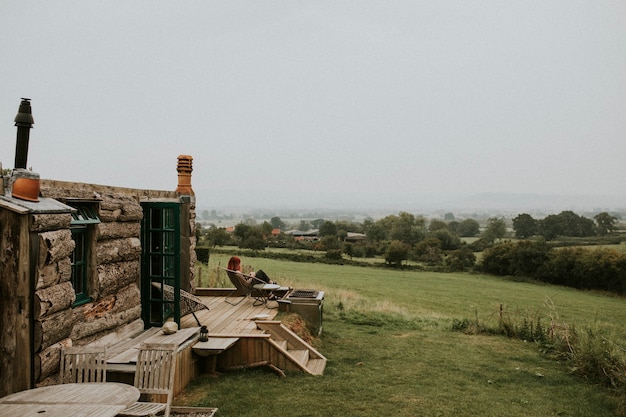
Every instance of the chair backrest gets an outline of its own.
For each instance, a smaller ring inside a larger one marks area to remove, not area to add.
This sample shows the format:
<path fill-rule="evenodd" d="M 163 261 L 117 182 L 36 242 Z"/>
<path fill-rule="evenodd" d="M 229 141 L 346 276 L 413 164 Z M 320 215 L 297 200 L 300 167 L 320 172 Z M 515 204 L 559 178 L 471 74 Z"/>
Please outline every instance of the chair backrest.
<path fill-rule="evenodd" d="M 177 344 L 157 344 L 145 343 L 140 346 L 136 366 L 134 384 L 141 394 L 167 394 L 167 403 L 171 404 L 173 393 L 175 377 L 177 348 Z"/>
<path fill-rule="evenodd" d="M 183 316 L 193 312 L 205 309 L 210 310 L 208 306 L 198 297 L 184 290 L 180 289 L 180 315 Z M 153 282 L 152 285 L 156 290 L 163 291 L 163 297 L 165 300 L 172 301 L 174 300 L 174 287 L 170 285 Z"/>
<path fill-rule="evenodd" d="M 61 351 L 61 357 L 59 379 L 60 383 L 106 382 L 106 350 L 105 346 L 85 346 L 83 347 L 63 347 Z"/>
<path fill-rule="evenodd" d="M 242 273 L 232 270 L 226 269 L 227 274 L 231 282 L 235 287 L 241 295 L 247 295 L 251 293 L 254 289 L 253 285 L 255 284 L 254 280 L 247 281 Z"/>

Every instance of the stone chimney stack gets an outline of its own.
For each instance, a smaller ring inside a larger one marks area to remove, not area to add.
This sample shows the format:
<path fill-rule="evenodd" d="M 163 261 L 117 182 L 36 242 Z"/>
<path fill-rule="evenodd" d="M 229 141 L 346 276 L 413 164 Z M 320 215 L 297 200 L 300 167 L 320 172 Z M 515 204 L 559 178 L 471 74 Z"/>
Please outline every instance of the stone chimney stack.
<path fill-rule="evenodd" d="M 192 160 L 193 160 L 192 155 L 179 155 L 178 158 L 177 170 L 178 174 L 178 185 L 176 189 L 176 192 L 182 195 L 188 195 L 193 196 L 194 192 L 191 186 Z"/>

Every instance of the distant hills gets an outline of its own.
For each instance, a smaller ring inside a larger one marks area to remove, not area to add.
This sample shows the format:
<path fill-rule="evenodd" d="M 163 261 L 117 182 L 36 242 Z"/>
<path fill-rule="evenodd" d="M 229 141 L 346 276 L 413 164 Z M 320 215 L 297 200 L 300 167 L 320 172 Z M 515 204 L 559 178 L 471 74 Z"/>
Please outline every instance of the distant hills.
<path fill-rule="evenodd" d="M 508 216 L 523 213 L 540 216 L 570 210 L 579 214 L 603 212 L 626 213 L 626 194 L 609 196 L 591 195 L 581 195 L 494 193 L 468 193 L 463 195 L 439 193 L 423 194 L 373 194 L 365 192 L 337 193 L 282 193 L 273 191 L 245 190 L 224 191 L 204 190 L 195 190 L 198 209 L 217 210 L 229 210 L 235 212 L 263 210 L 276 212 L 287 211 L 335 212 L 340 211 L 372 215 L 384 213 L 390 214 L 405 211 L 418 214 L 464 213 L 483 215 L 487 214 Z"/>

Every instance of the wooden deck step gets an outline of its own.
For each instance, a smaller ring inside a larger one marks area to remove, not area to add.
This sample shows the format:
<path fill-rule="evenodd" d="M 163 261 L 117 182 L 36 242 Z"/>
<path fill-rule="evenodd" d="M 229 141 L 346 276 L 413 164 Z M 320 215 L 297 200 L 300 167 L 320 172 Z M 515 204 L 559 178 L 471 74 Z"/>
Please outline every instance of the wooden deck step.
<path fill-rule="evenodd" d="M 271 343 L 274 347 L 282 352 L 283 357 L 295 366 L 295 368 L 312 375 L 322 375 L 326 365 L 327 359 L 314 348 L 278 321 L 257 321 L 257 327 L 270 335 L 271 339 Z M 273 363 L 274 367 L 279 364 Z"/>
<path fill-rule="evenodd" d="M 307 364 L 309 360 L 309 350 L 288 350 L 289 354 L 291 354 L 297 361 L 303 365 L 307 366 Z"/>
<path fill-rule="evenodd" d="M 324 370 L 326 365 L 326 360 L 320 359 L 310 359 L 307 364 L 307 368 L 311 371 L 311 374 L 316 375 L 323 375 Z"/>

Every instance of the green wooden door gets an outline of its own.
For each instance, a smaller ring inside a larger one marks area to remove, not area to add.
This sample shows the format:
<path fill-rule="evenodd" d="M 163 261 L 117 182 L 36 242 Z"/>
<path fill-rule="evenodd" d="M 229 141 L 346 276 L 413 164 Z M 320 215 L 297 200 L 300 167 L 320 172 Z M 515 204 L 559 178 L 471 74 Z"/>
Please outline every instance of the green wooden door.
<path fill-rule="evenodd" d="M 176 203 L 152 202 L 142 204 L 144 215 L 142 225 L 142 260 L 141 285 L 142 317 L 146 328 L 161 326 L 171 317 L 180 325 L 180 205 Z"/>

